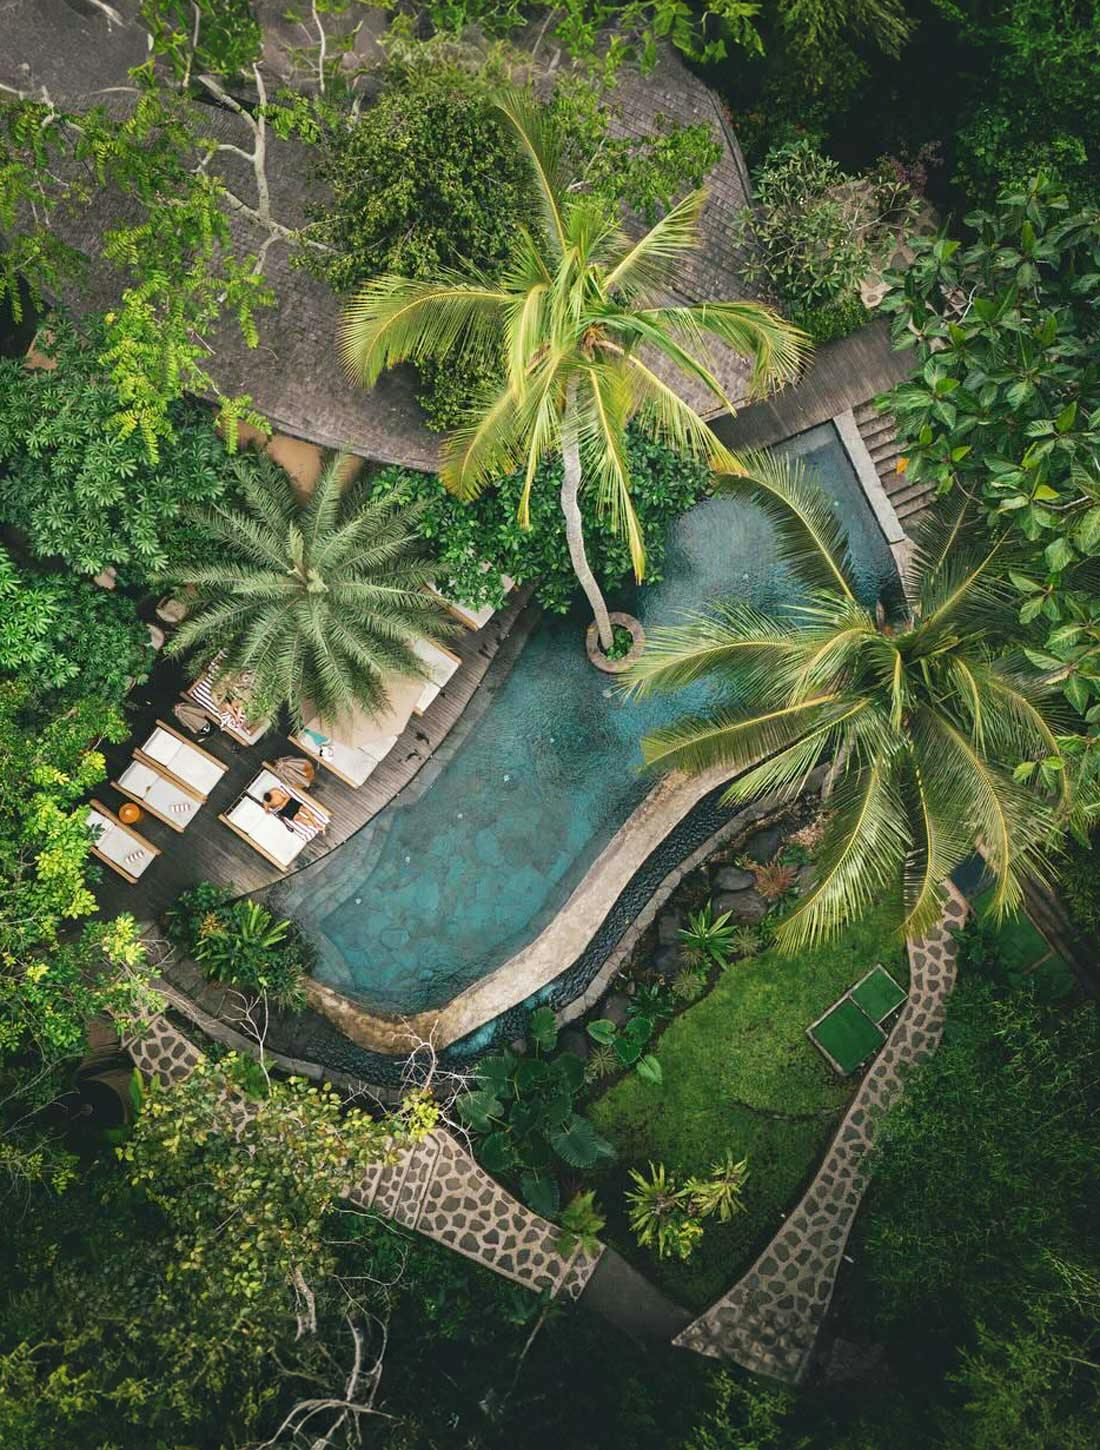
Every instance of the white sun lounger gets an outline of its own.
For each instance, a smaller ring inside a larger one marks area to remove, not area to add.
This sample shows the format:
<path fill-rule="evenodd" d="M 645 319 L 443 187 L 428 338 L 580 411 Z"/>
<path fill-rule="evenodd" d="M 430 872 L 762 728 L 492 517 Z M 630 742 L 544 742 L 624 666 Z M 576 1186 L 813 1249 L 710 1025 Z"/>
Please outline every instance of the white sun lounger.
<path fill-rule="evenodd" d="M 270 765 L 265 765 L 230 810 L 219 816 L 220 820 L 272 864 L 285 872 L 308 843 L 327 828 L 331 818 L 327 809 L 276 774 Z M 264 793 L 280 787 L 306 808 L 306 813 L 291 821 L 273 812 L 265 811 L 262 804 Z"/>
<path fill-rule="evenodd" d="M 461 664 L 461 659 L 443 647 L 421 639 L 412 645 L 413 652 L 427 668 L 429 679 L 424 682 L 414 707 L 414 714 L 422 715 L 453 676 Z"/>
<path fill-rule="evenodd" d="M 213 692 L 213 667 L 202 675 L 184 692 L 185 697 L 191 700 L 225 733 L 243 745 L 250 746 L 258 742 L 271 727 L 272 722 L 269 718 L 254 723 L 247 718 L 241 705 L 234 701 L 217 699 Z"/>
<path fill-rule="evenodd" d="M 87 820 L 93 834 L 92 853 L 131 884 L 135 884 L 147 868 L 161 852 L 142 836 L 125 825 L 105 806 L 93 799 L 90 804 Z"/>
<path fill-rule="evenodd" d="M 424 687 L 424 681 L 410 677 L 393 677 L 386 681 L 389 703 L 377 717 L 359 711 L 329 726 L 316 717 L 309 719 L 302 731 L 290 737 L 293 743 L 348 785 L 357 788 L 363 784 L 394 747 L 412 716 L 414 708 Z"/>
<path fill-rule="evenodd" d="M 158 720 L 154 731 L 134 753 L 136 760 L 156 770 L 204 801 L 229 768 L 198 745 L 188 740 L 163 721 Z"/>
<path fill-rule="evenodd" d="M 131 798 L 151 814 L 178 832 L 182 832 L 202 807 L 203 801 L 194 791 L 178 783 L 143 761 L 135 758 L 112 784 L 119 792 Z"/>

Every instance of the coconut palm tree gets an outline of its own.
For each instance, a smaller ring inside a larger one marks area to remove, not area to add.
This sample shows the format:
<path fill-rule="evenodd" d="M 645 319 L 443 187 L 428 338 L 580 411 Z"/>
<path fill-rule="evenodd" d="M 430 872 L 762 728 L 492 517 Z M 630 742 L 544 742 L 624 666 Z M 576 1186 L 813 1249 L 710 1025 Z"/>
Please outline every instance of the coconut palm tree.
<path fill-rule="evenodd" d="M 534 231 L 517 230 L 510 258 L 497 281 L 469 272 L 446 272 L 425 281 L 385 275 L 369 284 L 348 307 L 340 341 L 348 372 L 370 387 L 385 369 L 407 360 L 442 359 L 469 348 L 503 363 L 506 378 L 447 442 L 441 478 L 462 499 L 473 499 L 493 478 L 521 468 L 525 474 L 518 519 L 528 527 L 530 491 L 541 460 L 560 453 L 564 462 L 560 499 L 573 568 L 593 610 L 604 650 L 613 642 L 605 602 L 587 561 L 578 495 L 583 480 L 596 491 L 598 503 L 628 540 L 636 577 L 643 578 L 646 552 L 634 508 L 623 434 L 632 421 L 677 449 L 728 472 L 738 463 L 665 377 L 666 372 L 702 385 L 723 409 L 732 406 L 707 358 L 706 340 L 716 339 L 753 362 L 753 386 L 761 391 L 792 378 L 803 360 L 807 338 L 766 307 L 750 302 L 670 303 L 667 292 L 695 245 L 704 190 L 687 196 L 637 242 L 629 239 L 599 199 L 567 191 L 560 137 L 528 95 L 508 90 L 498 100 L 532 166 L 544 224 Z"/>
<path fill-rule="evenodd" d="M 163 582 L 191 589 L 189 613 L 168 647 L 172 653 L 191 652 L 196 674 L 213 663 L 220 679 L 249 679 L 248 702 L 265 714 L 286 705 L 296 726 L 302 727 L 304 702 L 309 701 L 322 719 L 333 720 L 356 708 L 378 713 L 386 706 L 386 676 L 425 673 L 411 647 L 416 641 L 453 632 L 440 602 L 422 588 L 433 572 L 415 528 L 417 509 L 396 509 L 386 500 L 370 500 L 363 485 L 349 480 L 349 457 L 330 457 L 307 503 L 300 502 L 285 471 L 263 454 L 235 461 L 241 504 L 192 511 L 195 529 L 217 561 L 179 568 Z"/>
<path fill-rule="evenodd" d="M 1018 906 L 1024 879 L 1045 876 L 1052 832 L 1074 809 L 1070 772 L 1062 755 L 1049 683 L 1000 646 L 1013 635 L 1017 612 L 998 579 L 1003 543 L 969 527 L 965 510 L 929 526 L 918 542 L 906 581 L 907 603 L 894 620 L 857 599 L 840 526 L 826 501 L 793 461 L 748 459 L 754 492 L 775 522 L 785 555 L 814 591 L 774 619 L 741 602 L 652 635 L 627 687 L 638 693 L 681 687 L 703 678 L 732 687 L 727 704 L 654 733 L 643 742 L 644 757 L 652 766 L 696 772 L 719 765 L 735 774 L 724 799 L 737 802 L 769 792 L 796 795 L 816 767 L 831 761 L 827 778 L 828 812 L 814 883 L 779 930 L 789 949 L 833 933 L 871 907 L 896 896 L 905 933 L 920 935 L 939 918 L 944 878 L 980 844 L 994 881 L 993 901 L 998 914 Z M 721 488 L 743 492 L 746 480 L 730 479 Z"/>

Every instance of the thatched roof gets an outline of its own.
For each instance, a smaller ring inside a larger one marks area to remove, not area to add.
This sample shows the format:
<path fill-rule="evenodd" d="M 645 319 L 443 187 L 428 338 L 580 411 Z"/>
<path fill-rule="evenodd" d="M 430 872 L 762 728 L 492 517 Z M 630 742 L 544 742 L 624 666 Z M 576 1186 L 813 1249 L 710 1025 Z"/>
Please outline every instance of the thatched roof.
<path fill-rule="evenodd" d="M 345 381 L 333 347 L 341 303 L 321 281 L 291 264 L 287 246 L 279 242 L 269 250 L 265 270 L 277 298 L 276 306 L 259 314 L 260 347 L 249 350 L 232 321 L 215 333 L 210 371 L 225 394 L 247 393 L 277 430 L 330 447 L 345 447 L 374 459 L 428 469 L 437 464 L 439 437 L 426 428 L 415 400 L 415 379 L 407 369 L 387 374 L 369 394 Z M 127 71 L 146 57 L 146 38 L 135 18 L 137 0 L 0 0 L 0 85 L 26 91 L 45 89 L 57 104 L 76 110 L 102 103 L 114 108 L 126 103 Z M 684 271 L 678 294 L 684 300 L 746 296 L 729 241 L 733 218 L 747 196 L 743 160 L 713 94 L 669 51 L 648 76 L 625 75 L 619 89 L 625 130 L 646 130 L 657 113 L 686 124 L 705 120 L 717 130 L 725 148 L 710 181 L 710 195 L 702 220 L 703 246 Z M 271 137 L 268 169 L 274 215 L 291 227 L 304 222 L 306 206 L 318 197 L 309 150 Z M 121 217 L 118 199 L 104 193 L 76 221 L 69 240 L 96 256 L 96 238 Z M 747 369 L 734 354 L 716 347 L 712 362 L 729 396 L 736 401 L 745 397 Z M 122 279 L 97 265 L 88 290 L 72 304 L 79 308 L 106 307 L 117 293 Z M 211 107 L 205 130 L 222 140 L 248 145 L 239 119 Z M 233 220 L 242 253 L 256 252 L 266 235 L 247 219 Z M 244 197 L 250 195 L 248 168 L 227 154 L 223 171 Z M 711 396 L 686 385 L 679 390 L 701 410 L 714 412 Z"/>

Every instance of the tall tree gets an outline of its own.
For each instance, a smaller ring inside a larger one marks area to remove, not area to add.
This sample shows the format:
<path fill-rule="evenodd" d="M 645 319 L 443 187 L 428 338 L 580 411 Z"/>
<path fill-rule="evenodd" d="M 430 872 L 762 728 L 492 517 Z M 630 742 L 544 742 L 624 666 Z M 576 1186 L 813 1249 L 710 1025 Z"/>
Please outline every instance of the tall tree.
<path fill-rule="evenodd" d="M 600 199 L 568 192 L 560 135 L 528 95 L 510 90 L 498 100 L 534 170 L 542 211 L 542 228 L 516 231 L 511 255 L 498 282 L 468 272 L 443 272 L 425 281 L 386 274 L 366 287 L 347 311 L 340 343 L 348 369 L 370 387 L 384 370 L 406 360 L 442 359 L 474 351 L 503 360 L 507 377 L 468 424 L 450 436 L 441 477 L 460 498 L 474 498 L 494 476 L 521 466 L 526 474 L 518 517 L 528 524 L 530 490 L 542 459 L 560 452 L 564 466 L 560 499 L 574 571 L 592 607 L 603 649 L 613 642 L 607 608 L 586 556 L 578 494 L 585 478 L 630 542 L 636 576 L 645 575 L 644 546 L 632 503 L 624 433 L 631 420 L 681 451 L 730 472 L 740 467 L 718 438 L 659 372 L 660 364 L 704 387 L 724 408 L 732 405 L 706 357 L 705 339 L 717 339 L 752 361 L 754 386 L 763 389 L 793 377 L 803 357 L 805 337 L 764 306 L 746 301 L 669 305 L 665 291 L 698 241 L 696 227 L 706 192 L 696 190 L 678 203 L 637 242 L 627 237 Z"/>
<path fill-rule="evenodd" d="M 385 499 L 370 499 L 365 483 L 349 479 L 349 457 L 331 457 L 306 504 L 301 503 L 287 474 L 265 454 L 234 461 L 243 504 L 195 511 L 194 524 L 221 556 L 211 564 L 175 567 L 164 582 L 193 590 L 196 602 L 168 648 L 173 652 L 190 652 L 198 671 L 218 660 L 218 673 L 227 678 L 250 677 L 249 698 L 264 713 L 287 707 L 297 726 L 302 724 L 304 702 L 310 701 L 323 718 L 333 720 L 359 706 L 374 712 L 386 706 L 386 676 L 424 673 L 412 649 L 416 641 L 450 632 L 444 608 L 424 587 L 434 571 L 415 530 L 416 508 L 398 510 Z"/>
<path fill-rule="evenodd" d="M 653 632 L 631 679 L 636 693 L 680 687 L 704 677 L 726 686 L 729 705 L 656 732 L 642 744 L 648 764 L 697 772 L 720 764 L 736 774 L 725 799 L 741 801 L 772 790 L 795 795 L 818 764 L 831 760 L 829 813 L 814 884 L 779 930 L 789 948 L 835 932 L 894 891 L 903 902 L 902 927 L 918 935 L 939 918 L 942 880 L 979 844 L 995 879 L 994 904 L 1000 914 L 1018 905 L 1024 879 L 1045 873 L 1046 845 L 1056 825 L 1069 819 L 1076 802 L 1045 680 L 997 644 L 1014 636 L 1015 614 L 994 569 L 1002 547 L 998 540 L 969 544 L 966 511 L 928 526 L 916 550 L 906 607 L 893 620 L 856 598 L 841 528 L 823 496 L 790 460 L 749 460 L 755 490 L 777 526 L 788 560 L 816 592 L 775 619 L 737 602 L 679 627 Z M 724 488 L 743 492 L 745 479 L 730 479 Z"/>

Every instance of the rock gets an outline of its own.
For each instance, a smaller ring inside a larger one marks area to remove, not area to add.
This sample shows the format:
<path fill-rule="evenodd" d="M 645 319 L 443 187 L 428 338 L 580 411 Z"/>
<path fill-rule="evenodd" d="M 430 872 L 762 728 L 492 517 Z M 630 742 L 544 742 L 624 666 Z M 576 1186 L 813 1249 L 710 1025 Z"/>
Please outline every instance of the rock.
<path fill-rule="evenodd" d="M 558 1040 L 558 1045 L 560 1050 L 572 1053 L 584 1059 L 588 1056 L 592 1043 L 586 1032 L 576 1026 L 570 1026 L 562 1031 Z"/>
<path fill-rule="evenodd" d="M 678 943 L 680 939 L 678 934 L 682 923 L 682 915 L 677 911 L 671 911 L 661 915 L 658 922 L 658 940 L 661 945 L 665 946 Z"/>
<path fill-rule="evenodd" d="M 658 950 L 655 955 L 653 965 L 659 975 L 668 978 L 676 975 L 683 965 L 682 952 L 680 946 L 667 946 Z"/>
<path fill-rule="evenodd" d="M 761 830 L 753 834 L 744 845 L 744 853 L 756 862 L 765 863 L 772 859 L 782 844 L 783 832 L 779 824 Z"/>
<path fill-rule="evenodd" d="M 716 913 L 730 912 L 735 921 L 744 924 L 756 924 L 762 921 L 768 910 L 768 903 L 754 890 L 722 893 L 715 898 L 714 907 Z"/>
<path fill-rule="evenodd" d="M 605 999 L 598 1009 L 600 1017 L 608 1019 L 620 1027 L 624 1025 L 627 1019 L 628 998 L 620 993 L 611 993 Z"/>
<path fill-rule="evenodd" d="M 798 868 L 797 877 L 797 887 L 799 894 L 803 894 L 813 885 L 815 878 L 815 866 L 811 863 L 805 863 Z"/>
<path fill-rule="evenodd" d="M 727 892 L 737 892 L 752 888 L 755 880 L 751 872 L 730 866 L 724 866 L 715 871 L 713 877 L 714 885 L 717 890 Z"/>

